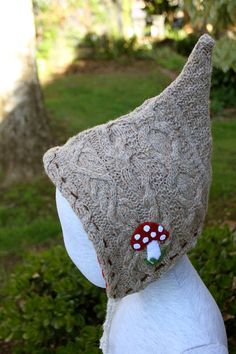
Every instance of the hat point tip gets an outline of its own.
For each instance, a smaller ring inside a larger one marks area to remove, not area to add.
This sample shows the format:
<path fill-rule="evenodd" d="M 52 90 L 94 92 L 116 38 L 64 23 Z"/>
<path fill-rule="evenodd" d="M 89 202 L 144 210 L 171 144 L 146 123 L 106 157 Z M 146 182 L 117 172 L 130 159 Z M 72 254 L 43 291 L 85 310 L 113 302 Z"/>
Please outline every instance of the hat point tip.
<path fill-rule="evenodd" d="M 202 35 L 199 39 L 199 43 L 201 43 L 205 46 L 212 48 L 214 46 L 215 42 L 215 40 L 208 34 L 206 33 Z"/>

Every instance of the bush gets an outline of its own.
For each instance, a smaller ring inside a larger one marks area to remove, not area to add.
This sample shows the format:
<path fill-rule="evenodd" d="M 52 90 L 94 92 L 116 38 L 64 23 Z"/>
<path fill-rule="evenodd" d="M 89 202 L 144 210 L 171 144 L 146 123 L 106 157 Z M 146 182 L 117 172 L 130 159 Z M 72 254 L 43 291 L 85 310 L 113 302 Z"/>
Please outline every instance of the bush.
<path fill-rule="evenodd" d="M 104 320 L 106 297 L 105 292 L 89 283 L 78 271 L 68 257 L 63 247 L 57 246 L 51 250 L 35 255 L 29 255 L 23 265 L 18 266 L 6 285 L 1 294 L 3 298 L 0 310 L 0 339 L 4 347 L 7 343 L 11 348 L 12 352 L 21 354 L 25 353 L 36 354 L 50 353 L 67 354 L 72 353 L 91 354 L 100 353 L 98 341 L 101 335 L 101 324 Z"/>
<path fill-rule="evenodd" d="M 236 105 L 235 101 L 236 93 L 236 73 L 232 68 L 225 72 L 219 68 L 213 67 L 212 76 L 211 102 L 211 107 L 214 113 L 220 112 L 227 107 L 232 107 Z"/>
<path fill-rule="evenodd" d="M 234 338 L 236 331 L 236 323 L 235 319 L 236 311 L 236 295 L 235 291 L 236 287 L 234 274 L 236 267 L 236 247 L 234 237 L 226 226 L 221 228 L 216 226 L 206 228 L 199 240 L 197 247 L 192 250 L 190 256 L 191 260 L 202 279 L 215 299 L 223 315 L 225 321 L 226 329 L 230 345 L 233 345 Z"/>
<path fill-rule="evenodd" d="M 128 39 L 122 37 L 114 38 L 105 34 L 100 36 L 94 33 L 88 33 L 80 42 L 77 47 L 78 57 L 80 59 L 117 59 L 121 57 L 131 57 L 131 56 L 135 57 L 139 56 L 139 53 L 142 52 L 142 48 L 138 48 L 137 42 L 137 38 L 134 36 Z"/>
<path fill-rule="evenodd" d="M 42 253 L 28 256 L 23 265 L 18 266 L 11 276 L 1 294 L 2 298 L 0 313 L 0 337 L 2 348 L 9 346 L 13 354 L 48 354 L 52 353 L 61 354 L 96 354 L 100 353 L 98 341 L 101 335 L 101 324 L 104 320 L 106 297 L 105 292 L 90 284 L 78 271 L 67 256 L 63 247 L 57 247 Z M 196 248 L 192 250 L 190 257 L 197 270 L 217 302 L 223 314 L 230 343 L 232 346 L 233 336 L 236 331 L 235 319 L 236 307 L 236 302 L 234 272 L 236 268 L 236 250 L 233 237 L 228 228 L 208 227 L 203 233 Z"/>
<path fill-rule="evenodd" d="M 177 52 L 178 53 L 184 56 L 188 57 L 192 51 L 193 48 L 197 42 L 199 38 L 200 37 L 193 33 L 180 40 L 176 41 L 175 48 Z"/>

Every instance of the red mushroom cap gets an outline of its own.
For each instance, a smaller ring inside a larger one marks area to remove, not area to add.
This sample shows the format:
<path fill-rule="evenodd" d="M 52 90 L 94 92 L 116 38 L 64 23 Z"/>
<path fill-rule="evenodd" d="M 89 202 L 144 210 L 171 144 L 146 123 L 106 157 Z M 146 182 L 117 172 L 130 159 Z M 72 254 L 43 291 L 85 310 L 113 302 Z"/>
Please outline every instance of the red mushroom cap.
<path fill-rule="evenodd" d="M 144 249 L 151 241 L 155 240 L 162 244 L 169 238 L 169 232 L 160 224 L 153 222 L 145 222 L 141 224 L 135 229 L 130 242 L 133 249 L 137 251 L 140 251 Z"/>

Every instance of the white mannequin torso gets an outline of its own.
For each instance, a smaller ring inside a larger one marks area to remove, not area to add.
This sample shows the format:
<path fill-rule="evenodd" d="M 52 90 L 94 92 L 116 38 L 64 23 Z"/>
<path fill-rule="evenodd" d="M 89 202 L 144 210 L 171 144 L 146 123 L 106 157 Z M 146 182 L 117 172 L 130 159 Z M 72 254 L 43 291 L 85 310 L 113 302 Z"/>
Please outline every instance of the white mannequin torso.
<path fill-rule="evenodd" d="M 201 354 L 227 354 L 227 339 L 223 319 L 216 303 L 189 260 L 185 255 L 160 279 L 154 282 L 138 293 L 126 296 L 119 302 L 112 319 L 109 337 L 109 345 L 107 354 L 178 354 L 182 353 Z M 106 287 L 92 242 L 88 238 L 79 219 L 75 214 L 67 201 L 57 189 L 56 195 L 57 207 L 62 227 L 64 240 L 68 254 L 87 279 L 97 286 Z"/>

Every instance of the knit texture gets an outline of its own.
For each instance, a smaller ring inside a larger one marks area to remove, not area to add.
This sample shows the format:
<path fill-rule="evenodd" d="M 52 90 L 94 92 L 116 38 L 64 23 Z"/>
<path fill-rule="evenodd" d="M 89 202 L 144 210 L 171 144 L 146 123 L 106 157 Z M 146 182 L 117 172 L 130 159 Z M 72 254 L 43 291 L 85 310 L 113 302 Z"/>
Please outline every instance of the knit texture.
<path fill-rule="evenodd" d="M 147 100 L 132 112 L 115 120 L 80 133 L 70 139 L 64 146 L 51 148 L 44 156 L 44 164 L 47 174 L 70 204 L 80 219 L 88 236 L 93 243 L 107 283 L 107 295 L 112 298 L 121 298 L 142 289 L 165 273 L 181 256 L 194 247 L 201 232 L 207 207 L 209 189 L 211 177 L 211 138 L 209 108 L 209 98 L 211 71 L 211 57 L 214 41 L 209 35 L 203 35 L 198 41 L 180 75 L 158 96 Z M 146 264 L 146 250 L 138 252 L 132 249 L 130 242 L 133 232 L 143 222 L 154 222 L 162 224 L 170 233 L 171 242 L 166 253 L 157 265 Z"/>

